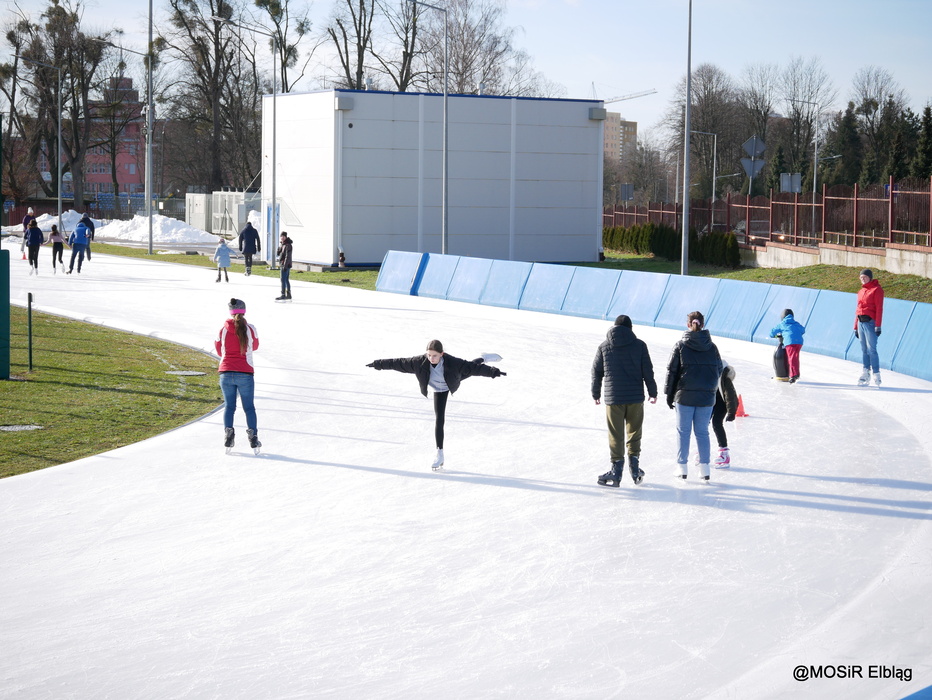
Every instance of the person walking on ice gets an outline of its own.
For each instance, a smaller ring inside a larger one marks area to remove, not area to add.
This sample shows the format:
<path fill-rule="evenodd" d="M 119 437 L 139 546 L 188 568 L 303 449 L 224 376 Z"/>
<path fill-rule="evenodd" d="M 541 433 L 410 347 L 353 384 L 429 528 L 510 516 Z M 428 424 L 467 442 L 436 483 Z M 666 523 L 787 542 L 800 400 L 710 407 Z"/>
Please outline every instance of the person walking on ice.
<path fill-rule="evenodd" d="M 665 391 L 668 406 L 676 411 L 679 446 L 677 455 L 678 477 L 686 480 L 688 471 L 687 467 L 691 435 L 694 431 L 699 455 L 700 479 L 708 481 L 710 477 L 710 448 L 709 425 L 715 402 L 715 394 L 723 368 L 718 349 L 712 341 L 709 331 L 704 328 L 704 318 L 701 312 L 693 311 L 687 315 L 687 331 L 673 349 L 667 368 Z"/>
<path fill-rule="evenodd" d="M 229 453 L 235 443 L 235 434 L 233 422 L 238 395 L 245 415 L 247 426 L 247 435 L 250 447 L 258 454 L 261 444 L 258 439 L 257 428 L 257 418 L 254 402 L 254 373 L 253 352 L 259 348 L 259 340 L 255 326 L 247 322 L 245 316 L 246 307 L 244 301 L 231 297 L 228 306 L 230 316 L 220 330 L 215 342 L 215 349 L 220 358 L 218 370 L 219 376 L 219 383 L 225 402 L 223 419 L 224 423 L 224 445 Z"/>
<path fill-rule="evenodd" d="M 28 249 L 28 260 L 30 267 L 29 275 L 38 274 L 38 258 L 40 247 L 44 244 L 45 240 L 44 235 L 37 222 L 36 219 L 32 219 L 29 224 L 25 237 L 26 245 Z"/>
<path fill-rule="evenodd" d="M 598 349 L 591 370 L 591 392 L 596 405 L 604 398 L 609 437 L 609 447 L 612 466 L 610 471 L 598 477 L 598 484 L 618 487 L 624 471 L 626 450 L 632 481 L 636 484 L 640 484 L 645 474 L 640 468 L 639 461 L 644 413 L 645 387 L 651 404 L 656 403 L 657 389 L 651 360 L 646 344 L 635 336 L 630 318 L 626 315 L 619 315 Z"/>
<path fill-rule="evenodd" d="M 280 269 L 281 291 L 281 296 L 275 299 L 277 301 L 291 301 L 290 271 L 292 266 L 293 242 L 285 231 L 280 233 L 280 244 L 277 252 Z"/>
<path fill-rule="evenodd" d="M 444 434 L 445 410 L 449 394 L 455 393 L 464 379 L 473 376 L 483 376 L 493 378 L 506 375 L 506 373 L 486 363 L 501 360 L 500 355 L 486 354 L 472 361 L 464 360 L 445 353 L 441 341 L 431 339 L 424 354 L 406 358 L 382 359 L 376 360 L 366 365 L 377 370 L 392 370 L 415 375 L 419 384 L 421 393 L 426 397 L 428 393 L 428 387 L 434 390 L 436 458 L 430 467 L 435 471 L 441 469 L 444 463 Z"/>
<path fill-rule="evenodd" d="M 221 280 L 221 272 L 227 282 L 229 282 L 228 271 L 231 264 L 231 251 L 225 239 L 221 237 L 212 259 L 218 264 L 218 273 L 216 281 L 218 284 Z"/>
<path fill-rule="evenodd" d="M 53 274 L 57 274 L 56 259 L 64 270 L 63 256 L 63 252 L 65 241 L 64 237 L 58 229 L 57 225 L 53 224 L 51 230 L 49 237 L 48 242 L 52 243 L 52 256 Z"/>
<path fill-rule="evenodd" d="M 716 437 L 719 453 L 714 462 L 715 469 L 729 468 L 731 464 L 727 434 L 723 423 L 734 421 L 737 413 L 738 397 L 733 381 L 736 375 L 735 369 L 722 359 L 723 368 L 717 388 L 711 421 L 713 431 Z"/>
<path fill-rule="evenodd" d="M 806 328 L 795 319 L 792 309 L 787 308 L 783 310 L 780 324 L 773 328 L 770 334 L 771 339 L 781 335 L 785 346 L 789 383 L 794 383 L 800 379 L 800 367 L 799 358 L 803 342 L 803 337 Z"/>
<path fill-rule="evenodd" d="M 248 220 L 245 226 L 239 235 L 238 242 L 239 251 L 244 254 L 245 272 L 245 276 L 250 276 L 254 255 L 261 252 L 261 243 L 258 231 L 255 228 Z"/>
<path fill-rule="evenodd" d="M 875 385 L 880 388 L 881 380 L 877 343 L 881 333 L 884 298 L 884 292 L 878 281 L 873 278 L 872 269 L 863 269 L 859 276 L 862 286 L 858 292 L 855 316 L 854 334 L 861 342 L 863 370 L 858 382 L 858 386 L 868 386 L 872 371 Z"/>

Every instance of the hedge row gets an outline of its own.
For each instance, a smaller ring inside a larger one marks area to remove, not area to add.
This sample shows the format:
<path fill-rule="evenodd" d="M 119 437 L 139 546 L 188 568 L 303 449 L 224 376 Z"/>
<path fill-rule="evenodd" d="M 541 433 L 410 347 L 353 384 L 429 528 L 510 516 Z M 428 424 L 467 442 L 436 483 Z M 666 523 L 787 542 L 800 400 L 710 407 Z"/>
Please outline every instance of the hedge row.
<path fill-rule="evenodd" d="M 682 238 L 680 233 L 671 227 L 663 224 L 648 223 L 629 227 L 604 227 L 603 232 L 603 249 L 643 255 L 651 254 L 671 260 L 679 260 L 682 252 Z M 690 230 L 689 248 L 691 261 L 723 267 L 736 268 L 740 267 L 740 253 L 736 237 L 733 233 L 712 232 L 699 237 L 695 230 Z"/>

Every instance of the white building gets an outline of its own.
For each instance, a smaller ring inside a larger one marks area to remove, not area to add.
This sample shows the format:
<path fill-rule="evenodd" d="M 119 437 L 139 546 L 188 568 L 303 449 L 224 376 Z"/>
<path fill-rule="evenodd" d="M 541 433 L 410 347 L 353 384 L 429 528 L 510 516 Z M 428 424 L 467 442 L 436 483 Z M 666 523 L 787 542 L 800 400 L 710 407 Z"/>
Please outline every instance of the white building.
<path fill-rule="evenodd" d="M 348 264 L 379 263 L 389 249 L 423 252 L 441 252 L 442 205 L 443 95 L 337 90 L 277 96 L 276 158 L 278 167 L 275 185 L 280 214 L 280 226 L 294 241 L 294 260 L 332 265 L 343 250 Z M 455 95 L 448 98 L 448 209 L 447 254 L 515 260 L 560 262 L 597 260 L 601 239 L 602 169 L 604 108 L 598 100 L 565 100 Z M 263 227 L 271 237 L 273 98 L 266 96 L 263 111 Z"/>

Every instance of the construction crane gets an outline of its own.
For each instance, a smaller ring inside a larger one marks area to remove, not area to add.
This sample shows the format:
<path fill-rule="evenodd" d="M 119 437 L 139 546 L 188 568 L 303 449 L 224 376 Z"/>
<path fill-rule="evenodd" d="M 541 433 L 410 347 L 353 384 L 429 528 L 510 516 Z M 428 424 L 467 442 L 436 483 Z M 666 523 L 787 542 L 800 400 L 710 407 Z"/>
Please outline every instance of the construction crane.
<path fill-rule="evenodd" d="M 620 96 L 604 100 L 602 100 L 603 104 L 608 104 L 642 97 L 654 94 L 658 91 L 654 89 L 638 92 Z"/>

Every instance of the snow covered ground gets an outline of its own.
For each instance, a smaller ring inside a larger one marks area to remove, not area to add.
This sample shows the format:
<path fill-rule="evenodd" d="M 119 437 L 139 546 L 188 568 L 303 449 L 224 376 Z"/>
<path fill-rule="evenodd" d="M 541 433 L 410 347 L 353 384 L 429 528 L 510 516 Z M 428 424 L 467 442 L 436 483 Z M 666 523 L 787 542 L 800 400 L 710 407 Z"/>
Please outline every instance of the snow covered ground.
<path fill-rule="evenodd" d="M 160 244 L 193 243 L 202 244 L 216 244 L 219 237 L 191 226 L 180 220 L 153 213 L 153 243 Z M 132 219 L 124 221 L 91 219 L 95 225 L 95 240 L 118 241 L 149 242 L 148 216 L 135 215 Z M 83 214 L 70 209 L 62 214 L 62 226 L 66 233 L 72 232 Z M 37 222 L 42 230 L 47 233 L 51 230 L 51 226 L 58 223 L 58 217 L 50 214 L 44 214 L 37 217 Z M 4 231 L 11 234 L 10 245 L 18 250 L 21 242 L 21 225 L 3 227 Z"/>
<path fill-rule="evenodd" d="M 241 411 L 235 454 L 224 455 L 220 413 L 140 444 L 0 482 L 0 698 L 902 698 L 932 687 L 932 445 L 927 438 L 931 383 L 885 371 L 883 389 L 855 387 L 858 365 L 803 352 L 799 385 L 771 381 L 771 347 L 718 339 L 750 416 L 729 424 L 734 468 L 713 471 L 711 484 L 674 480 L 674 414 L 662 403 L 646 406 L 642 486 L 598 487 L 594 480 L 609 466 L 604 411 L 589 396 L 589 365 L 610 323 L 312 284 L 293 281 L 294 304 L 276 304 L 277 280 L 236 275 L 222 285 L 201 268 L 97 255 L 80 276 L 53 276 L 45 249 L 39 277 L 29 277 L 26 262 L 12 259 L 12 300 L 21 305 L 32 291 L 37 309 L 168 339 L 210 351 L 231 295 L 243 298 L 259 331 L 257 402 L 262 454 L 254 457 L 245 445 Z M 367 369 L 371 359 L 415 355 L 435 336 L 455 355 L 470 358 L 486 350 L 501 353 L 507 377 L 468 379 L 447 406 L 446 472 L 432 474 L 432 407 L 410 375 Z M 658 383 L 679 332 L 635 326 L 653 356 Z M 822 679 L 795 680 L 803 672 L 822 674 Z"/>

